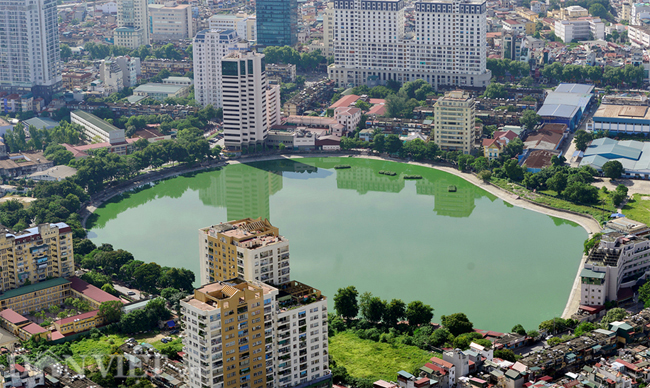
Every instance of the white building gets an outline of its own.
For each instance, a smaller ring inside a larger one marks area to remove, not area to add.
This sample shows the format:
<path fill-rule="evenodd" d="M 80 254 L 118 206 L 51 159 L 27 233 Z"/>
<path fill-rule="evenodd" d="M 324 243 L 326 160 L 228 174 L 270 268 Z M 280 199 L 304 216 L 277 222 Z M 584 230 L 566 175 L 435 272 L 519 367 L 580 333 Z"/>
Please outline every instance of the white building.
<path fill-rule="evenodd" d="M 222 72 L 223 114 L 223 125 L 226 150 L 237 152 L 241 151 L 243 147 L 253 147 L 263 145 L 267 135 L 268 127 L 266 91 L 267 87 L 265 72 L 263 65 L 263 54 L 248 52 L 234 52 L 221 59 Z"/>
<path fill-rule="evenodd" d="M 137 76 L 141 74 L 141 69 L 140 58 L 138 57 L 121 56 L 113 59 L 118 65 L 122 71 L 123 83 L 124 87 L 133 87 L 137 85 Z"/>
<path fill-rule="evenodd" d="M 276 85 L 269 85 L 266 94 L 267 107 L 268 127 L 272 127 L 274 125 L 281 125 L 281 100 L 280 85 L 274 84 Z"/>
<path fill-rule="evenodd" d="M 61 90 L 62 82 L 57 11 L 55 0 L 0 0 L 0 57 L 0 90 L 12 93 L 25 93 L 32 92 L 35 97 L 42 97 L 48 101 Z"/>
<path fill-rule="evenodd" d="M 239 38 L 234 30 L 222 30 L 212 29 L 200 31 L 193 40 L 193 60 L 195 91 L 195 98 L 198 103 L 203 106 L 212 105 L 216 108 L 223 107 L 221 81 L 221 58 L 222 58 L 238 47 Z"/>
<path fill-rule="evenodd" d="M 108 95 L 119 91 L 124 88 L 124 83 L 122 70 L 116 61 L 112 60 L 102 60 L 100 65 L 100 69 L 99 73 L 104 89 L 104 93 Z"/>
<path fill-rule="evenodd" d="M 628 26 L 628 37 L 630 41 L 632 46 L 646 48 L 650 48 L 650 29 L 646 26 Z"/>
<path fill-rule="evenodd" d="M 648 3 L 638 2 L 640 3 L 635 3 L 631 5 L 630 10 L 630 20 L 629 18 L 630 25 L 638 26 L 643 24 L 641 20 L 650 18 L 650 4 Z"/>
<path fill-rule="evenodd" d="M 162 83 L 166 85 L 170 85 L 189 86 L 193 85 L 193 81 L 191 78 L 187 77 L 170 76 L 162 80 Z"/>
<path fill-rule="evenodd" d="M 575 40 L 579 41 L 604 39 L 605 24 L 599 18 L 588 17 L 575 20 L 555 20 L 555 32 L 556 36 L 566 43 L 570 43 Z"/>
<path fill-rule="evenodd" d="M 234 15 L 230 14 L 217 14 L 210 17 L 208 21 L 209 25 L 209 29 L 232 30 L 236 31 L 238 36 L 249 41 L 257 41 L 257 34 L 256 19 L 255 15 L 250 15 L 243 13 L 239 13 Z"/>
<path fill-rule="evenodd" d="M 345 131 L 352 132 L 356 129 L 361 119 L 362 114 L 361 109 L 354 107 L 337 107 L 334 112 L 334 117 L 337 122 L 345 127 Z"/>
<path fill-rule="evenodd" d="M 532 11 L 539 14 L 540 13 L 545 12 L 546 8 L 545 3 L 542 3 L 544 2 L 534 0 L 530 2 L 530 7 L 531 11 Z"/>
<path fill-rule="evenodd" d="M 113 14 L 113 15 L 117 14 L 117 8 L 118 10 L 117 3 L 114 1 L 110 1 L 103 4 L 95 6 L 95 9 L 100 11 L 105 14 Z"/>
<path fill-rule="evenodd" d="M 71 117 L 71 122 L 79 124 L 84 127 L 84 135 L 87 140 L 91 142 L 109 142 L 111 145 L 125 143 L 125 133 L 123 129 L 118 128 L 94 115 L 80 110 L 77 110 L 70 113 Z"/>
<path fill-rule="evenodd" d="M 147 0 L 118 0 L 118 6 L 117 21 L 118 27 L 114 31 L 114 44 L 117 46 L 122 46 L 134 49 L 150 43 L 150 30 Z"/>
<path fill-rule="evenodd" d="M 434 123 L 435 143 L 444 151 L 459 151 L 465 154 L 469 154 L 475 146 L 475 101 L 468 93 L 461 91 L 453 91 L 448 93 L 443 97 L 438 99 L 434 106 Z"/>
<path fill-rule="evenodd" d="M 333 41 L 335 62 L 328 69 L 328 76 L 340 86 L 367 84 L 371 85 L 382 84 L 389 80 L 396 80 L 402 83 L 422 78 L 436 88 L 440 85 L 453 85 L 483 87 L 488 85 L 492 73 L 486 67 L 486 3 L 482 0 L 442 0 L 434 2 L 419 1 L 415 3 L 415 25 L 412 37 L 404 34 L 404 0 L 360 1 L 343 0 L 334 2 L 334 32 Z"/>
<path fill-rule="evenodd" d="M 192 7 L 188 4 L 179 4 L 175 1 L 169 1 L 162 4 L 149 4 L 148 6 L 151 34 L 151 39 L 157 42 L 186 39 L 190 39 L 194 37 L 194 27 L 192 15 Z"/>
<path fill-rule="evenodd" d="M 502 24 L 504 33 L 505 32 L 516 33 L 525 33 L 525 24 L 519 21 L 510 19 L 505 19 L 507 20 L 503 20 Z"/>

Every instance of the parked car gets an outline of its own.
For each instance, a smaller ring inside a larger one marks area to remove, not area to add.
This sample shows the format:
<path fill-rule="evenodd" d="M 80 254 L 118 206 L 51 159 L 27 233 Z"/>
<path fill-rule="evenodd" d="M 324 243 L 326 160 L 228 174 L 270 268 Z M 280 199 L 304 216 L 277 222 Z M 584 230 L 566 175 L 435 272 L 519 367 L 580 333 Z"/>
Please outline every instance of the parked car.
<path fill-rule="evenodd" d="M 177 334 L 180 332 L 176 329 L 175 329 L 171 331 L 170 334 Z"/>
<path fill-rule="evenodd" d="M 127 294 L 127 295 L 132 296 L 136 295 L 136 293 L 132 291 L 129 291 Z"/>

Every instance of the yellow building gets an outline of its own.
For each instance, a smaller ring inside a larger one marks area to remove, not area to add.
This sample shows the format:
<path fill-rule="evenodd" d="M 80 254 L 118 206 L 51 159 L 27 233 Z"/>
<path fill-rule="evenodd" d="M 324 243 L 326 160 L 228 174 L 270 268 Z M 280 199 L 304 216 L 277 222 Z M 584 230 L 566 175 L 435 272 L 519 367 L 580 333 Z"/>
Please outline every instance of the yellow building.
<path fill-rule="evenodd" d="M 87 331 L 102 325 L 104 321 L 102 317 L 98 315 L 98 310 L 93 311 L 66 318 L 53 322 L 57 331 L 64 335 Z"/>
<path fill-rule="evenodd" d="M 74 261 L 72 241 L 72 229 L 66 224 L 61 222 L 53 224 L 43 224 L 18 232 L 6 229 L 0 235 L 0 293 L 23 286 L 28 280 L 33 284 L 49 278 L 69 277 L 74 269 Z"/>
<path fill-rule="evenodd" d="M 63 304 L 64 300 L 72 295 L 70 288 L 70 281 L 62 278 L 56 278 L 14 289 L 7 291 L 0 295 L 0 309 L 10 309 L 21 314 L 27 314 L 32 311 L 40 311 L 49 308 L 50 306 Z"/>
<path fill-rule="evenodd" d="M 457 90 L 445 94 L 445 97 L 439 98 L 434 106 L 434 129 L 435 133 L 434 138 L 435 143 L 439 145 L 440 149 L 444 151 L 459 151 L 465 154 L 469 154 L 475 147 L 475 100 L 466 92 Z"/>
<path fill-rule="evenodd" d="M 539 14 L 529 9 L 522 7 L 517 7 L 516 10 L 517 15 L 521 17 L 526 19 L 531 22 L 536 22 L 539 17 Z"/>
<path fill-rule="evenodd" d="M 70 289 L 73 297 L 75 297 L 87 301 L 91 309 L 95 310 L 99 309 L 100 305 L 105 302 L 112 301 L 120 301 L 120 299 L 76 277 L 72 277 L 68 279 L 70 282 Z"/>
<path fill-rule="evenodd" d="M 266 383 L 274 381 L 272 368 L 266 368 L 266 362 L 275 359 L 272 344 L 273 330 L 268 330 L 268 339 L 265 329 L 273 324 L 271 311 L 275 311 L 277 289 L 258 282 L 254 283 L 234 280 L 236 281 L 211 283 L 195 290 L 193 295 L 181 301 L 182 318 L 185 324 L 184 353 L 184 362 L 194 373 L 189 374 L 189 387 L 195 387 L 223 383 L 223 387 L 240 387 L 244 381 L 251 388 L 266 388 Z M 270 344 L 265 351 L 265 343 Z"/>
<path fill-rule="evenodd" d="M 35 336 L 46 339 L 50 333 L 50 331 L 34 323 L 33 323 L 23 316 L 10 309 L 6 309 L 1 311 L 0 312 L 0 326 L 19 338 L 24 341 L 28 340 L 32 337 Z"/>
<path fill-rule="evenodd" d="M 270 221 L 260 218 L 255 219 L 247 218 L 211 226 L 199 230 L 200 259 L 201 260 L 200 283 L 206 283 L 236 278 L 266 282 L 270 284 L 280 284 L 290 281 L 289 268 L 289 241 L 284 237 L 279 235 L 279 229 L 271 225 Z"/>

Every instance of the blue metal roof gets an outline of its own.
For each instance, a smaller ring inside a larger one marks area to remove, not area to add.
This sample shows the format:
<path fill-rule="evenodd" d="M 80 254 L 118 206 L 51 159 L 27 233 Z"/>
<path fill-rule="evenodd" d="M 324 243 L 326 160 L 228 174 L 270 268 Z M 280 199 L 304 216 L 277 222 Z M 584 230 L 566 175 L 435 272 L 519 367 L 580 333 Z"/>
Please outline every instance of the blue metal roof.
<path fill-rule="evenodd" d="M 572 105 L 556 104 L 544 104 L 537 113 L 543 117 L 555 117 L 568 118 L 572 119 L 578 112 L 579 108 L 580 107 Z"/>
<path fill-rule="evenodd" d="M 594 90 L 594 85 L 583 84 L 561 83 L 555 90 L 555 92 L 574 93 L 579 93 L 583 94 L 586 93 L 590 93 Z"/>

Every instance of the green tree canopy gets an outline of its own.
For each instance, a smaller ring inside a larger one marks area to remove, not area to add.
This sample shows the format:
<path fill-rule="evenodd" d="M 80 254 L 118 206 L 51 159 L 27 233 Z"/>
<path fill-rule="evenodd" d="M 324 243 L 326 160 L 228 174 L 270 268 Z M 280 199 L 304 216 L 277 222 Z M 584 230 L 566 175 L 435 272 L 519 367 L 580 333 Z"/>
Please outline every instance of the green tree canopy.
<path fill-rule="evenodd" d="M 337 292 L 334 297 L 335 309 L 339 315 L 347 319 L 355 318 L 358 315 L 359 309 L 357 298 L 359 294 L 354 286 L 349 286 L 345 288 L 339 288 Z"/>
<path fill-rule="evenodd" d="M 455 313 L 447 316 L 443 315 L 441 318 L 442 325 L 446 328 L 455 336 L 465 333 L 471 332 L 473 329 L 473 323 L 468 320 L 467 316 L 463 313 Z"/>

